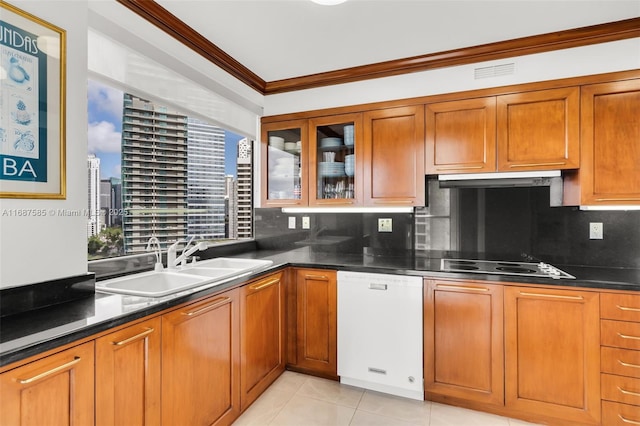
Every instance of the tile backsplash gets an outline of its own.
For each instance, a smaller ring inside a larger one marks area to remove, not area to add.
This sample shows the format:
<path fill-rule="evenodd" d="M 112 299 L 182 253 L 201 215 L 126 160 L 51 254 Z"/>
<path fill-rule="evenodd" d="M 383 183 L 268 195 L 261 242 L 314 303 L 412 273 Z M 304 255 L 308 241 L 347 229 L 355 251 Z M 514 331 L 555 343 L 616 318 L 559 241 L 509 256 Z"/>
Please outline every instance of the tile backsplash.
<path fill-rule="evenodd" d="M 414 231 L 414 213 L 397 214 L 377 213 L 314 213 L 296 214 L 282 213 L 281 208 L 255 209 L 255 237 L 260 248 L 275 249 L 287 249 L 308 246 L 315 250 L 331 250 L 348 253 L 362 253 L 365 248 L 385 250 L 412 250 L 414 243 L 413 237 Z M 378 232 L 378 218 L 392 218 L 392 232 Z M 303 217 L 309 217 L 310 223 L 310 229 L 302 229 L 302 223 Z M 295 217 L 296 229 L 288 229 L 289 217 Z"/>
<path fill-rule="evenodd" d="M 581 211 L 575 207 L 549 207 L 549 188 L 439 189 L 436 182 L 429 182 L 429 207 L 414 209 L 413 213 L 398 214 L 374 213 L 339 213 L 285 214 L 278 208 L 255 209 L 255 237 L 259 247 L 269 249 L 287 249 L 308 246 L 315 250 L 328 250 L 347 253 L 361 253 L 369 249 L 392 255 L 414 250 L 417 256 L 426 255 L 433 250 L 484 254 L 500 258 L 518 259 L 523 254 L 550 263 L 615 267 L 640 268 L 640 211 Z M 603 223 L 604 237 L 601 241 L 589 239 L 589 222 Z M 378 218 L 392 218 L 392 233 L 378 232 Z M 303 215 L 310 218 L 310 230 L 301 229 Z M 296 229 L 288 229 L 289 217 L 295 217 Z"/>
<path fill-rule="evenodd" d="M 459 234 L 460 248 L 465 249 L 479 247 L 488 253 L 506 253 L 523 252 L 545 261 L 564 264 L 640 268 L 640 211 L 581 211 L 576 207 L 549 207 L 549 188 L 508 188 L 477 190 L 458 190 Z M 591 222 L 603 223 L 604 235 L 602 240 L 589 239 L 589 226 Z"/>

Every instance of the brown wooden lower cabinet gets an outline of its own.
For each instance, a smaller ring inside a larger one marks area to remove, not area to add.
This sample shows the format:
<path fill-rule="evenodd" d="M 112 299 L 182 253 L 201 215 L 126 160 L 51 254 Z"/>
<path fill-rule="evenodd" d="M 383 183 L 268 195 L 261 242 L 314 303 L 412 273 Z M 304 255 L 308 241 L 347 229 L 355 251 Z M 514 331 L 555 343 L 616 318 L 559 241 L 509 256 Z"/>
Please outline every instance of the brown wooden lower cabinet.
<path fill-rule="evenodd" d="M 603 319 L 601 322 L 601 337 L 602 345 L 606 346 L 623 348 L 635 350 L 640 350 L 640 322 L 635 322 L 612 320 L 607 320 Z"/>
<path fill-rule="evenodd" d="M 207 425 L 230 425 L 240 414 L 240 378 L 239 289 L 234 289 L 181 308 L 162 316 L 162 424 L 169 426 L 178 425 L 202 426 Z"/>
<path fill-rule="evenodd" d="M 476 281 L 432 280 L 426 279 L 424 289 L 425 395 L 427 399 L 464 406 L 539 423 L 557 425 L 610 425 L 601 415 L 600 374 L 600 308 L 598 292 L 567 289 L 516 286 L 509 284 Z M 635 389 L 635 381 L 625 380 L 624 384 Z M 627 395 L 624 400 L 619 397 L 616 401 L 624 402 L 635 401 Z M 629 360 L 629 353 L 615 355 L 624 356 Z"/>
<path fill-rule="evenodd" d="M 243 411 L 284 371 L 284 335 L 285 331 L 284 320 L 284 290 L 283 273 L 278 273 L 258 280 L 240 288 L 241 301 L 240 306 L 241 354 L 241 407 Z"/>
<path fill-rule="evenodd" d="M 600 387 L 599 296 L 597 292 L 524 287 L 506 287 L 504 295 L 505 341 L 505 408 L 579 424 L 600 424 Z"/>
<path fill-rule="evenodd" d="M 601 346 L 601 368 L 603 373 L 608 373 L 631 377 L 640 378 L 640 351 Z"/>
<path fill-rule="evenodd" d="M 640 425 L 640 343 L 640 294 L 601 293 L 601 377 L 602 417 L 603 425 Z"/>
<path fill-rule="evenodd" d="M 119 425 L 141 425 L 154 426 L 160 424 L 161 412 L 161 319 L 157 317 L 133 325 L 96 339 L 96 425 L 114 426 Z"/>
<path fill-rule="evenodd" d="M 635 405 L 640 413 L 640 379 L 636 378 L 607 374 L 602 374 L 601 379 L 601 391 L 602 399 L 612 401 Z"/>
<path fill-rule="evenodd" d="M 229 425 L 279 376 L 285 365 L 292 370 L 337 379 L 337 274 L 334 270 L 291 268 L 162 314 L 140 321 L 90 341 L 9 369 L 0 374 L 0 425 L 136 424 L 143 425 Z M 616 340 L 615 336 L 637 336 L 639 296 L 568 288 L 549 288 L 488 282 L 425 279 L 424 294 L 425 396 L 429 399 L 552 425 L 640 425 L 640 352 L 627 337 Z"/>
<path fill-rule="evenodd" d="M 49 426 L 76 425 L 94 425 L 94 342 L 88 342 L 83 344 L 37 360 L 0 374 L 0 425 L 45 425 Z"/>
<path fill-rule="evenodd" d="M 336 271 L 319 269 L 295 269 L 293 287 L 287 290 L 287 311 L 290 315 L 287 320 L 287 332 L 294 335 L 293 340 L 290 335 L 287 339 L 288 344 L 295 346 L 288 350 L 287 362 L 289 367 L 294 370 L 330 378 L 337 379 L 337 276 Z"/>
<path fill-rule="evenodd" d="M 637 406 L 607 401 L 602 401 L 602 426 L 629 426 L 640 425 L 640 408 Z"/>
<path fill-rule="evenodd" d="M 502 405 L 504 401 L 503 321 L 503 286 L 472 282 L 464 282 L 424 280 L 424 367 L 425 391 L 432 394 L 460 398 L 467 400 Z"/>

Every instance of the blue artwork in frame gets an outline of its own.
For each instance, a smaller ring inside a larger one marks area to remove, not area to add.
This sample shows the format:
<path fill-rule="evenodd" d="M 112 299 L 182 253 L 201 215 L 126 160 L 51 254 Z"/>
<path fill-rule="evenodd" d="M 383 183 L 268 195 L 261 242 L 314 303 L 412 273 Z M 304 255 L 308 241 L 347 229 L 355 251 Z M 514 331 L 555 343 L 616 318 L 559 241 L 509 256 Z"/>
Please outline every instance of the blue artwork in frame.
<path fill-rule="evenodd" d="M 0 65 L 3 74 L 0 80 L 0 198 L 65 198 L 65 150 L 64 129 L 65 105 L 64 101 L 65 79 L 65 31 L 34 16 L 3 2 L 0 20 Z"/>

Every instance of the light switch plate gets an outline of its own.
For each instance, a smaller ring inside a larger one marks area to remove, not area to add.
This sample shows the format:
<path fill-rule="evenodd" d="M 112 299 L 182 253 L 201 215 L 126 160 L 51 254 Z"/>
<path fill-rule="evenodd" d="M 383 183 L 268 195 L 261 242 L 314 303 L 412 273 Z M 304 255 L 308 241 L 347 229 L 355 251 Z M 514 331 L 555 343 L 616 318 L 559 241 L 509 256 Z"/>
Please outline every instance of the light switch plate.
<path fill-rule="evenodd" d="M 378 232 L 392 232 L 392 219 L 390 218 L 378 218 Z"/>
<path fill-rule="evenodd" d="M 303 218 L 302 216 L 302 229 L 310 229 L 310 219 L 308 216 L 304 216 Z"/>
<path fill-rule="evenodd" d="M 295 229 L 296 227 L 296 217 L 294 216 L 290 216 L 292 217 L 288 217 L 288 229 Z"/>

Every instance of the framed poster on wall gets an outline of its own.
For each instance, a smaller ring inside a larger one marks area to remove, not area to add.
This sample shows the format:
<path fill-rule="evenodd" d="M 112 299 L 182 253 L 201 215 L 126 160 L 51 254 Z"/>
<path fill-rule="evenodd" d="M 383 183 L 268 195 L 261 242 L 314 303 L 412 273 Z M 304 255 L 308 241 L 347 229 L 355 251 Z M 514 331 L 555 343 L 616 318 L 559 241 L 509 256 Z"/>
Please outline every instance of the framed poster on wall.
<path fill-rule="evenodd" d="M 0 198 L 35 198 L 62 199 L 66 198 L 65 139 L 65 106 L 66 32 L 59 28 L 3 1 L 0 6 Z"/>

